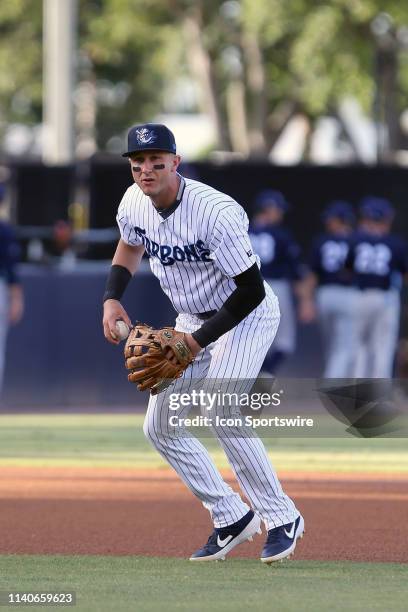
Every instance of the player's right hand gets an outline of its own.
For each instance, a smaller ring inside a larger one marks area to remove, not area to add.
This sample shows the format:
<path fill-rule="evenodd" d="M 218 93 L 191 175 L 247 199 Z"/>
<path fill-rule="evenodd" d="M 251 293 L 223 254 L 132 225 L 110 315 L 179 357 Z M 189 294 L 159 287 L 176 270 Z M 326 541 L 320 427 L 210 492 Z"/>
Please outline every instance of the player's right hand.
<path fill-rule="evenodd" d="M 115 334 L 116 322 L 118 319 L 122 319 L 129 327 L 133 327 L 131 321 L 125 310 L 119 301 L 113 299 L 109 299 L 104 302 L 103 324 L 104 336 L 111 343 L 117 345 L 120 341 L 114 338 L 111 334 Z"/>

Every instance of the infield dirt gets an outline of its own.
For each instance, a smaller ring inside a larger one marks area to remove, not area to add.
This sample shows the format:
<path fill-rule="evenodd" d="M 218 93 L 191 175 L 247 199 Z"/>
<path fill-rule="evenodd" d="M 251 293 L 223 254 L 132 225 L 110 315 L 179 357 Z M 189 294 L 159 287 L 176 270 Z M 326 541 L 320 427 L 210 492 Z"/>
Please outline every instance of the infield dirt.
<path fill-rule="evenodd" d="M 110 468 L 48 468 L 2 467 L 0 478 L 0 554 L 62 554 L 137 555 L 165 557 L 188 557 L 192 551 L 203 544 L 211 531 L 209 514 L 170 470 L 137 470 Z M 305 517 L 306 535 L 296 548 L 296 559 L 408 562 L 408 522 L 406 516 L 408 497 L 408 478 L 365 475 L 290 474 L 280 474 L 285 489 L 294 499 Z M 258 558 L 264 538 L 258 535 L 253 543 L 240 546 L 231 556 L 247 558 Z M 228 472 L 227 479 L 234 488 L 238 488 Z"/>

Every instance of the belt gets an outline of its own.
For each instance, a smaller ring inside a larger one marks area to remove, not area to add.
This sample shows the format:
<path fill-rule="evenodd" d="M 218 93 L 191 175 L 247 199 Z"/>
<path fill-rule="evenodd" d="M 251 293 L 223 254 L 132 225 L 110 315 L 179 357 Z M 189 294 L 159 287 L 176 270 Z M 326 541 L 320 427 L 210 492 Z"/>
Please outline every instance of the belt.
<path fill-rule="evenodd" d="M 385 288 L 381 287 L 374 287 L 367 286 L 363 287 L 357 287 L 357 289 L 364 292 L 367 291 L 376 291 L 384 293 L 389 291 L 392 287 Z"/>
<path fill-rule="evenodd" d="M 193 315 L 202 320 L 206 320 L 210 318 L 218 312 L 215 310 L 212 311 L 210 311 L 202 313 L 196 313 Z"/>

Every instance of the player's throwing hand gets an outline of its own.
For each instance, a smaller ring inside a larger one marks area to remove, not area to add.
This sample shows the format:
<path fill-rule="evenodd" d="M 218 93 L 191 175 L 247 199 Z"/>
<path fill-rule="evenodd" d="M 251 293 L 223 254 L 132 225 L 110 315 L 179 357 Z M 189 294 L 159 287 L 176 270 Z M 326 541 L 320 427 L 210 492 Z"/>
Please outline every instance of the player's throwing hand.
<path fill-rule="evenodd" d="M 116 324 L 117 320 L 122 319 L 129 327 L 133 327 L 131 321 L 125 310 L 119 301 L 113 299 L 109 299 L 104 302 L 103 326 L 105 338 L 112 344 L 119 344 L 120 340 L 117 336 L 116 331 Z"/>

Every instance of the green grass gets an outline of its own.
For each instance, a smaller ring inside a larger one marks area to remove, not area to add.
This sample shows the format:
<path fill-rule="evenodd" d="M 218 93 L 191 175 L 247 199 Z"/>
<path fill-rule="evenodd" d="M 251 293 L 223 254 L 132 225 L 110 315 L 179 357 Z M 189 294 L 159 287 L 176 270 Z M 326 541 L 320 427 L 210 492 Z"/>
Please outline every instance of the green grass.
<path fill-rule="evenodd" d="M 100 415 L 80 414 L 24 415 L 0 415 L 0 465 L 65 466 L 82 466 L 86 467 L 101 466 L 147 468 L 167 467 L 167 465 L 144 437 L 142 429 L 143 415 L 119 414 Z M 275 465 L 278 470 L 347 472 L 354 471 L 408 474 L 408 455 L 407 440 L 403 438 L 380 438 L 364 439 L 351 437 L 267 438 L 265 444 Z M 203 440 L 220 468 L 227 467 L 225 455 L 213 437 L 207 437 Z"/>
<path fill-rule="evenodd" d="M 47 556 L 0 556 L 0 591 L 76 591 L 77 605 L 73 609 L 81 612 L 126 611 L 154 612 L 164 609 L 168 612 L 175 610 L 202 611 L 210 610 L 225 611 L 264 610 L 325 612 L 330 611 L 405 611 L 408 595 L 408 566 L 399 564 L 371 563 L 290 561 L 274 567 L 263 566 L 258 560 L 228 560 L 224 563 L 194 564 L 186 560 L 133 557 L 103 557 L 85 556 L 81 557 Z M 35 605 L 29 609 L 40 609 Z M 13 609 L 8 606 L 2 609 Z"/>

